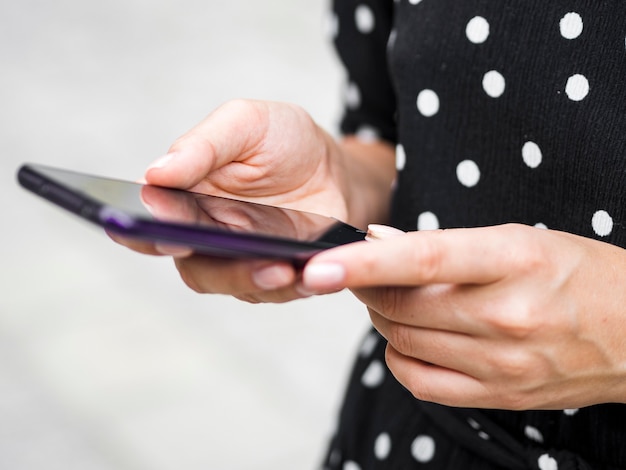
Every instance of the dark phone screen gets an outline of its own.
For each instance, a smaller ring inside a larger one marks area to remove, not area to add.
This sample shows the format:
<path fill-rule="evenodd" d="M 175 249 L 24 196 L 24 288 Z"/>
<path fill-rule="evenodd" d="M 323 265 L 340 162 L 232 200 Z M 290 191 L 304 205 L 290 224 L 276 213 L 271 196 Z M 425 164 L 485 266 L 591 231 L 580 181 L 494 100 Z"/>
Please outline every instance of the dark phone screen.
<path fill-rule="evenodd" d="M 83 200 L 92 201 L 103 206 L 121 211 L 134 219 L 147 220 L 186 226 L 201 227 L 226 232 L 246 233 L 280 239 L 293 240 L 304 242 L 320 242 L 329 246 L 362 240 L 365 235 L 362 231 L 329 217 L 311 213 L 202 194 L 93 176 L 44 166 L 31 165 L 29 175 L 21 178 L 42 176 L 45 181 L 29 184 L 38 187 L 37 192 L 45 198 L 46 185 L 68 189 L 70 198 L 74 194 Z M 70 201 L 64 206 L 69 209 Z"/>

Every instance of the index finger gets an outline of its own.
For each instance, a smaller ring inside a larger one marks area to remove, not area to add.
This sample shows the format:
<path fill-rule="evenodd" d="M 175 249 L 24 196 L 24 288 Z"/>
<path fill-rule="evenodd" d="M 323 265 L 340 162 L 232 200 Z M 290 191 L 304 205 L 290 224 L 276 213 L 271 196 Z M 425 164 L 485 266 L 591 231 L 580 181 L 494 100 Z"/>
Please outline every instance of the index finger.
<path fill-rule="evenodd" d="M 495 282 L 506 276 L 509 271 L 510 262 L 515 256 L 515 240 L 518 230 L 511 226 L 414 232 L 382 240 L 354 243 L 324 252 L 314 257 L 305 267 L 303 274 L 303 287 L 311 292 L 324 292 L 331 289 L 382 286 L 410 286 L 443 283 L 466 284 L 485 284 Z"/>

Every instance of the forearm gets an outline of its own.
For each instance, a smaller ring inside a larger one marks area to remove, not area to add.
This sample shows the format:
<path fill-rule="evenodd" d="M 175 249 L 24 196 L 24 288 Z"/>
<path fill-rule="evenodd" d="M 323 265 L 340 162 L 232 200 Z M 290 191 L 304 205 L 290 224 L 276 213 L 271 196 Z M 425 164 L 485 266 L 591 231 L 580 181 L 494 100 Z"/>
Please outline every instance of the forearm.
<path fill-rule="evenodd" d="M 342 139 L 339 143 L 341 158 L 345 180 L 346 196 L 348 207 L 348 222 L 358 227 L 365 227 L 371 223 L 388 223 L 389 209 L 393 182 L 396 176 L 395 159 L 395 150 L 392 144 L 384 141 L 365 142 L 355 137 L 349 136 Z"/>

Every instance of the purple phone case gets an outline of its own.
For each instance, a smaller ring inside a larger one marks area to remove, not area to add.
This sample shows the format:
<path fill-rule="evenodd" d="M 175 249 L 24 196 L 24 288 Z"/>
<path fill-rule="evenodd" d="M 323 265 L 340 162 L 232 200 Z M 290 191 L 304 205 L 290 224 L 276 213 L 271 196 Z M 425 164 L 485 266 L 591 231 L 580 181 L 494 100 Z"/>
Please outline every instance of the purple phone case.
<path fill-rule="evenodd" d="M 94 183 L 111 185 L 115 188 L 134 191 L 143 186 L 136 183 L 99 177 L 38 165 L 23 165 L 18 172 L 18 181 L 24 188 L 61 207 L 114 233 L 143 240 L 167 242 L 187 246 L 199 253 L 215 256 L 234 258 L 259 258 L 288 260 L 297 265 L 302 265 L 311 257 L 322 250 L 343 244 L 363 240 L 365 235 L 363 231 L 331 218 L 306 213 L 307 220 L 319 218 L 324 225 L 322 235 L 312 240 L 296 240 L 285 236 L 232 231 L 209 226 L 158 220 L 149 216 L 140 215 L 117 204 L 111 204 L 91 194 L 85 188 Z M 229 203 L 260 207 L 264 210 L 275 210 L 263 205 L 228 199 Z M 226 200 L 215 196 L 197 195 L 178 190 L 166 189 L 174 193 Z M 298 215 L 296 210 L 276 209 Z"/>

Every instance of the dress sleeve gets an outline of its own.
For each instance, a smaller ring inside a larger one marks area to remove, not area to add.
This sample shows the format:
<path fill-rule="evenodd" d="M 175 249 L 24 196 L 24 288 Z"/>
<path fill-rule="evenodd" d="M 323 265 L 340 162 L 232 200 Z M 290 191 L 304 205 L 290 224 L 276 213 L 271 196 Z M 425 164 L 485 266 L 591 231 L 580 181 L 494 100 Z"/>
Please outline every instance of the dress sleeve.
<path fill-rule="evenodd" d="M 372 137 L 396 143 L 396 99 L 388 70 L 387 47 L 392 29 L 393 0 L 333 0 L 334 44 L 347 73 L 347 80 L 344 91 L 344 110 L 340 126 L 342 134 L 355 134 L 365 138 Z"/>

